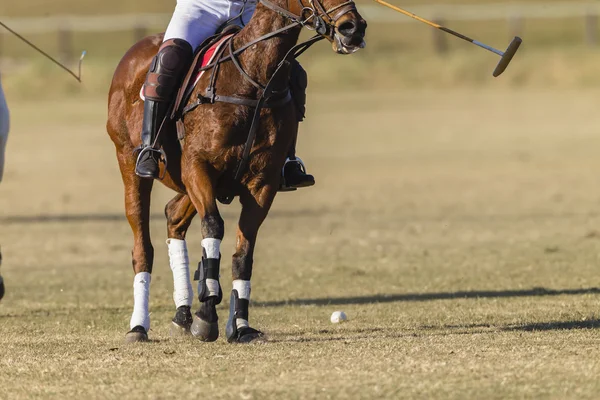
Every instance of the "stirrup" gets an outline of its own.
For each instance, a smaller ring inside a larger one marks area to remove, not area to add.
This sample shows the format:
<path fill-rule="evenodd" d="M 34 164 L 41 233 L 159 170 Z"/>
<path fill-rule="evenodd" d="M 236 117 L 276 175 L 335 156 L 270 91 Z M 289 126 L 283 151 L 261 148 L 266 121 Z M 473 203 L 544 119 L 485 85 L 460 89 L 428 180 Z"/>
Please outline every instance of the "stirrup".
<path fill-rule="evenodd" d="M 297 189 L 298 188 L 288 186 L 286 181 L 285 180 L 285 167 L 286 167 L 288 163 L 295 163 L 299 164 L 302 171 L 302 172 L 306 174 L 306 168 L 304 162 L 298 157 L 294 157 L 296 158 L 292 159 L 288 157 L 285 162 L 283 168 L 282 166 L 281 174 L 282 178 L 279 190 L 277 191 L 283 192 L 287 192 L 296 191 Z"/>
<path fill-rule="evenodd" d="M 151 146 L 146 146 L 140 145 L 134 149 L 134 154 L 139 151 L 136 161 L 136 167 L 140 160 L 142 155 L 147 152 L 151 152 L 158 153 L 158 158 L 157 162 L 159 165 L 159 171 L 160 169 L 160 163 L 162 162 L 164 165 L 164 169 L 162 175 L 159 175 L 156 179 L 162 181 L 166 175 L 168 163 L 167 161 L 167 157 L 165 152 L 162 148 L 156 149 Z"/>

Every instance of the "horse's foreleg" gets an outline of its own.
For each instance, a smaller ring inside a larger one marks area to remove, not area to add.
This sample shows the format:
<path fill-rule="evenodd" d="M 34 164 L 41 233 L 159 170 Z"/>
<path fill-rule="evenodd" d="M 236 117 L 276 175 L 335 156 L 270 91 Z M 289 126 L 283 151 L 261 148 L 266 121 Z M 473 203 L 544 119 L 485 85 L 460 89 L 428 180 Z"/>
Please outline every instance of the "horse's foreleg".
<path fill-rule="evenodd" d="M 203 256 L 195 276 L 198 281 L 198 297 L 200 301 L 200 307 L 193 317 L 193 323 L 190 330 L 194 336 L 203 341 L 216 341 L 219 335 L 218 328 L 218 319 L 216 307 L 222 300 L 222 293 L 219 281 L 220 267 L 220 247 L 224 234 L 224 224 L 217 207 L 214 189 L 214 182 L 209 165 L 200 163 L 185 168 L 188 173 L 184 175 L 184 181 L 190 197 L 196 209 L 200 213 L 201 221 Z"/>
<path fill-rule="evenodd" d="M 262 333 L 249 326 L 249 307 L 251 287 L 250 281 L 252 276 L 253 256 L 258 231 L 268 213 L 277 190 L 277 186 L 265 186 L 252 194 L 248 193 L 241 196 L 242 209 L 237 230 L 236 251 L 234 255 L 232 264 L 233 286 L 230 301 L 230 312 L 226 330 L 227 339 L 231 343 L 247 343 L 262 337 Z"/>
<path fill-rule="evenodd" d="M 165 215 L 167 219 L 167 225 L 168 237 L 167 241 L 170 266 L 173 274 L 174 286 L 173 298 L 176 306 L 176 313 L 172 321 L 171 335 L 176 336 L 189 333 L 192 322 L 191 307 L 194 295 L 189 272 L 189 260 L 185 236 L 193 218 L 196 214 L 196 210 L 188 195 L 179 194 L 169 202 L 165 208 Z"/>
<path fill-rule="evenodd" d="M 135 275 L 133 287 L 134 291 L 134 307 L 130 322 L 130 331 L 126 336 L 126 341 L 131 342 L 144 341 L 148 340 L 148 332 L 150 327 L 149 308 L 149 293 L 153 261 L 154 251 L 151 241 L 149 224 L 150 212 L 150 200 L 153 180 L 141 179 L 135 175 L 133 171 L 135 160 L 131 157 L 125 157 L 122 152 L 118 157 L 125 189 L 125 201 L 126 215 L 134 236 L 134 244 L 132 254 L 132 262 Z M 125 149 L 124 153 L 129 152 Z"/>

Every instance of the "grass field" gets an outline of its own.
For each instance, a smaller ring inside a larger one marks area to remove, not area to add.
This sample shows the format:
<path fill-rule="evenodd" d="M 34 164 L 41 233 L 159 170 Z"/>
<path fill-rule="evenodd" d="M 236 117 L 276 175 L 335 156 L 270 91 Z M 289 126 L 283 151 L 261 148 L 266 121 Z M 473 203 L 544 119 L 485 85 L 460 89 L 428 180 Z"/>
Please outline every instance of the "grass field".
<path fill-rule="evenodd" d="M 0 191 L 0 235 L 8 293 L 0 305 L 0 398 L 192 398 L 400 398 L 596 398 L 600 387 L 600 281 L 598 271 L 600 244 L 600 204 L 597 90 L 546 91 L 466 90 L 436 91 L 313 93 L 309 100 L 309 118 L 302 126 L 299 152 L 319 181 L 315 188 L 280 195 L 261 233 L 255 261 L 251 322 L 269 335 L 267 344 L 243 346 L 169 339 L 168 325 L 174 311 L 162 208 L 172 194 L 160 188 L 154 192 L 152 232 L 157 255 L 151 293 L 152 343 L 129 346 L 123 344 L 131 309 L 130 231 L 123 215 L 121 184 L 112 145 L 104 131 L 105 103 L 99 96 L 59 101 L 12 101 L 13 130 L 9 139 L 8 166 Z M 222 208 L 226 221 L 225 249 L 232 249 L 237 205 Z M 200 229 L 193 224 L 189 236 L 192 261 L 199 261 Z M 222 275 L 225 292 L 230 291 L 230 255 L 225 250 Z M 344 310 L 350 318 L 346 325 L 332 325 L 328 318 L 334 310 Z M 16 97 L 16 87 L 7 79 L 9 100 Z M 222 325 L 227 315 L 226 300 L 220 307 Z"/>

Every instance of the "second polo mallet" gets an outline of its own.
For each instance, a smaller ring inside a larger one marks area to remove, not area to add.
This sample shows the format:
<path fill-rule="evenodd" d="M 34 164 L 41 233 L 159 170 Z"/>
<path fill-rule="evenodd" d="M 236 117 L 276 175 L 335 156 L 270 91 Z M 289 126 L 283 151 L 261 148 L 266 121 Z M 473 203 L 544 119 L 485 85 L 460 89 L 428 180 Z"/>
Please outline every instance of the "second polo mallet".
<path fill-rule="evenodd" d="M 433 27 L 469 42 L 477 46 L 499 55 L 501 58 L 493 73 L 493 77 L 498 77 L 504 72 L 515 55 L 523 40 L 519 37 L 515 37 L 508 47 L 506 51 L 503 52 L 485 44 L 454 31 L 431 21 L 427 20 L 407 11 L 381 0 L 373 0 L 380 4 Z"/>

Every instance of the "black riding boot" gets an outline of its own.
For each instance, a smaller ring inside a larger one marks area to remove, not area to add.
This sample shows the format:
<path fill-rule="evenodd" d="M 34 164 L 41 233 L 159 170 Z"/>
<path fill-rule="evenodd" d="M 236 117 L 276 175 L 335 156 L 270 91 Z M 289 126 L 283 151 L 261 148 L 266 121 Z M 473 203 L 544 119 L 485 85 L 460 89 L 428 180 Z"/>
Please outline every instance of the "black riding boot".
<path fill-rule="evenodd" d="M 180 39 L 169 39 L 162 44 L 157 55 L 153 60 L 144 85 L 144 114 L 141 137 L 142 143 L 136 164 L 135 173 L 142 178 L 159 178 L 159 161 L 162 155 L 166 164 L 166 155 L 160 149 L 160 137 L 157 141 L 157 134 L 167 115 L 170 105 L 174 100 L 180 85 L 193 60 L 193 49 L 189 43 Z"/>
<path fill-rule="evenodd" d="M 304 163 L 300 159 L 296 157 L 295 153 L 296 141 L 296 137 L 289 151 L 287 159 L 282 172 L 282 182 L 281 191 L 294 190 L 298 188 L 312 186 L 316 183 L 313 176 L 306 173 L 306 169 Z M 297 110 L 299 122 L 303 121 L 305 114 L 306 94 L 306 90 L 308 82 L 306 72 L 296 60 L 292 67 L 290 85 L 293 99 Z"/>
<path fill-rule="evenodd" d="M 313 175 L 307 174 L 306 171 L 305 166 L 301 159 L 296 157 L 295 150 L 296 141 L 295 139 L 290 150 L 282 172 L 283 174 L 284 189 L 294 189 L 304 187 L 312 186 L 316 183 Z"/>

